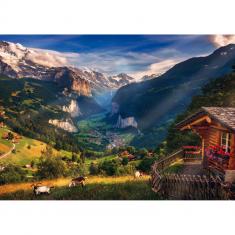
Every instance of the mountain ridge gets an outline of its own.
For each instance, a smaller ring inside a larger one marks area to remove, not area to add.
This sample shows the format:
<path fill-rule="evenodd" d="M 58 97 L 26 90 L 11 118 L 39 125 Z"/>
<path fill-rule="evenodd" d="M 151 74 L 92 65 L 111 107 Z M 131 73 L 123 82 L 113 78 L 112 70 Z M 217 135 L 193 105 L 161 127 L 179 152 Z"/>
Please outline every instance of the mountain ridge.
<path fill-rule="evenodd" d="M 113 99 L 113 109 L 110 115 L 113 121 L 116 116 L 116 123 L 119 115 L 123 118 L 132 117 L 136 120 L 138 127 L 142 131 L 148 130 L 156 126 L 160 127 L 165 125 L 175 118 L 179 113 L 183 112 L 190 103 L 192 97 L 200 93 L 201 87 L 210 81 L 231 71 L 232 64 L 235 64 L 235 44 L 229 44 L 229 45 L 219 48 L 209 55 L 201 57 L 194 57 L 177 64 L 162 75 L 154 79 L 133 84 L 129 84 L 119 89 Z"/>
<path fill-rule="evenodd" d="M 16 78 L 33 78 L 41 80 L 57 82 L 60 85 L 73 91 L 78 93 L 79 95 L 92 96 L 93 93 L 99 93 L 111 89 L 115 90 L 131 82 L 135 82 L 134 78 L 126 74 L 122 73 L 112 76 L 104 75 L 106 74 L 87 68 L 80 68 L 72 66 L 67 63 L 66 59 L 52 51 L 44 51 L 40 49 L 23 47 L 21 44 L 3 41 L 0 41 L 0 73 L 9 77 Z"/>

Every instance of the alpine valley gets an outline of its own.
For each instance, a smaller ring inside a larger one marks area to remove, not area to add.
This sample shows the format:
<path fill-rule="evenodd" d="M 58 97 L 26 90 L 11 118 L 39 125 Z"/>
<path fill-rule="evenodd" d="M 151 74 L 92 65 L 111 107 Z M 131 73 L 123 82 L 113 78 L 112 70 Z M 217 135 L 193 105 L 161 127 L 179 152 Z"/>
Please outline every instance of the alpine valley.
<path fill-rule="evenodd" d="M 92 115 L 99 114 L 103 115 L 107 110 L 113 95 L 118 88 L 135 81 L 134 78 L 123 73 L 114 76 L 109 76 L 91 69 L 85 67 L 79 68 L 70 66 L 60 57 L 55 57 L 55 52 L 48 51 L 46 52 L 39 49 L 31 48 L 27 48 L 19 44 L 4 41 L 0 41 L 0 105 L 8 126 L 19 133 L 47 142 L 53 142 L 57 148 L 63 147 L 65 149 L 79 148 L 77 142 L 80 146 L 84 146 L 84 139 L 81 140 L 77 135 L 81 130 L 78 127 L 77 122 L 83 119 L 89 119 Z M 88 147 L 101 149 L 97 146 L 103 141 L 103 137 L 95 145 L 88 143 Z M 109 141 L 105 140 L 101 148 L 102 150 Z M 98 129 L 98 138 L 103 135 Z"/>
<path fill-rule="evenodd" d="M 235 36 L 224 35 L 0 35 L 0 199 L 27 200 L 120 200 L 185 199 L 229 199 L 234 197 L 235 173 L 235 46 Z"/>
<path fill-rule="evenodd" d="M 190 103 L 192 97 L 200 93 L 201 87 L 212 80 L 231 71 L 232 66 L 235 62 L 235 45 L 231 44 L 216 50 L 208 56 L 192 58 L 177 64 L 161 75 L 146 75 L 138 80 L 120 71 L 119 75 L 109 75 L 84 67 L 79 68 L 68 64 L 61 58 L 57 57 L 52 60 L 55 52 L 45 51 L 33 48 L 27 48 L 19 44 L 0 41 L 0 103 L 1 109 L 4 114 L 6 124 L 18 133 L 53 144 L 57 148 L 62 148 L 68 150 L 74 150 L 81 147 L 93 150 L 103 150 L 107 148 L 118 147 L 125 145 L 132 145 L 138 147 L 155 147 L 163 141 L 166 136 L 168 128 L 178 114 L 182 113 Z"/>

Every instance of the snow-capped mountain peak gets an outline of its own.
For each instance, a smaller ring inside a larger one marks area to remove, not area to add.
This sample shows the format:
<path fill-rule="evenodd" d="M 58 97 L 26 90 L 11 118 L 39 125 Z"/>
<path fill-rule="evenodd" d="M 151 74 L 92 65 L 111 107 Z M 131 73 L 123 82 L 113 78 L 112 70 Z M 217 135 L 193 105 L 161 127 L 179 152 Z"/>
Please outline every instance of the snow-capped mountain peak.
<path fill-rule="evenodd" d="M 83 67 L 79 68 L 70 65 L 64 55 L 59 52 L 34 48 L 28 48 L 18 43 L 7 42 L 5 41 L 0 41 L 0 73 L 13 78 L 22 78 L 24 77 L 50 81 L 54 81 L 65 87 L 76 91 L 80 94 L 91 95 L 91 91 L 100 91 L 113 89 L 117 89 L 130 83 L 136 82 L 136 79 L 124 73 L 119 74 L 114 76 L 110 76 L 103 73 L 99 72 L 92 68 Z"/>

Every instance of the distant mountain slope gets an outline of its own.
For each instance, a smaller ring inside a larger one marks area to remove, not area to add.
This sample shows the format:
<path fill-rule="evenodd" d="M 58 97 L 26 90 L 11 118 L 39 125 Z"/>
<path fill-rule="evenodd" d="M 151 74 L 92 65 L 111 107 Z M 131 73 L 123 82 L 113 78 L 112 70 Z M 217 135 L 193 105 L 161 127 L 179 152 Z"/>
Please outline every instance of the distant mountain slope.
<path fill-rule="evenodd" d="M 235 107 L 235 72 L 226 75 L 221 77 L 213 81 L 204 86 L 200 95 L 194 96 L 191 103 L 185 112 L 181 113 L 175 120 L 172 124 L 168 131 L 167 139 L 167 151 L 169 152 L 173 151 L 183 145 L 192 145 L 197 143 L 198 139 L 193 135 L 191 131 L 187 133 L 178 131 L 175 129 L 175 125 L 184 119 L 188 116 L 198 111 L 202 106 L 209 107 L 213 106 L 216 107 Z"/>
<path fill-rule="evenodd" d="M 133 116 L 137 122 L 140 129 L 144 130 L 154 126 L 158 126 L 166 124 L 166 122 L 175 118 L 177 114 L 181 113 L 191 103 L 191 97 L 199 93 L 202 86 L 212 79 L 231 71 L 231 67 L 235 62 L 235 45 L 231 44 L 220 48 L 213 52 L 211 55 L 203 57 L 192 58 L 176 65 L 164 74 L 152 80 L 134 84 L 130 84 L 119 89 L 113 99 L 115 110 L 113 110 L 112 114 L 119 115 L 123 118 Z"/>
<path fill-rule="evenodd" d="M 85 96 L 80 96 L 75 93 L 68 92 L 66 89 L 63 89 L 54 82 L 48 82 L 32 79 L 16 79 L 0 76 L 0 106 L 2 111 L 4 111 L 4 118 L 0 116 L 8 126 L 17 132 L 26 136 L 44 141 L 48 143 L 51 142 L 59 148 L 63 148 L 68 149 L 73 148 L 77 148 L 77 141 L 70 132 L 77 132 L 76 123 L 78 118 L 101 112 L 102 108 L 95 102 L 93 98 Z"/>

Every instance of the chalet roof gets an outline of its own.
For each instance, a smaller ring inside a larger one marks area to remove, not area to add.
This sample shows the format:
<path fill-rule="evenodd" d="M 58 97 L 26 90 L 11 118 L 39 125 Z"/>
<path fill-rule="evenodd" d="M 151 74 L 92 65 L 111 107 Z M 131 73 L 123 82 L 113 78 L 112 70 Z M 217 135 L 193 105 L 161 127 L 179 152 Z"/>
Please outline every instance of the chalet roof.
<path fill-rule="evenodd" d="M 176 125 L 177 128 L 180 128 L 184 126 L 189 124 L 189 123 L 197 118 L 206 114 L 220 123 L 226 127 L 235 131 L 235 108 L 231 107 L 202 107 L 198 112 L 190 116 Z"/>

